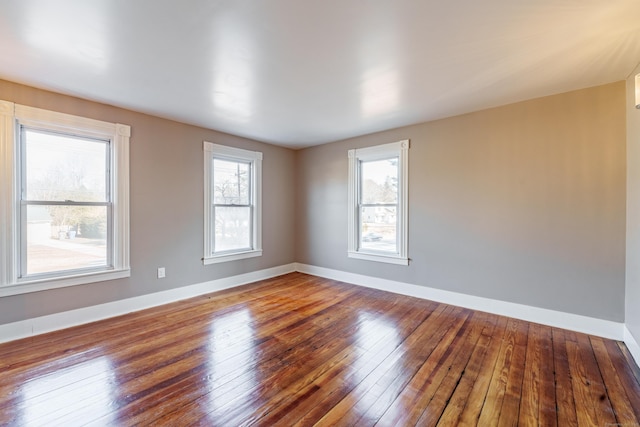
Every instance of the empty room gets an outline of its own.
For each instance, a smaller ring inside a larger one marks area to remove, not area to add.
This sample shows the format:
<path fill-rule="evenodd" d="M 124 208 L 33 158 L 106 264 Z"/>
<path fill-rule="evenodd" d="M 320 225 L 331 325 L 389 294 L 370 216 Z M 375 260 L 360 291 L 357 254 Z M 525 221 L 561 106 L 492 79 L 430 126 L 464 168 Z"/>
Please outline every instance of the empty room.
<path fill-rule="evenodd" d="M 375 1 L 213 0 L 162 1 L 0 0 L 0 425 L 15 426 L 190 426 L 431 426 L 435 425 L 640 426 L 640 4 L 637 0 L 437 1 Z"/>

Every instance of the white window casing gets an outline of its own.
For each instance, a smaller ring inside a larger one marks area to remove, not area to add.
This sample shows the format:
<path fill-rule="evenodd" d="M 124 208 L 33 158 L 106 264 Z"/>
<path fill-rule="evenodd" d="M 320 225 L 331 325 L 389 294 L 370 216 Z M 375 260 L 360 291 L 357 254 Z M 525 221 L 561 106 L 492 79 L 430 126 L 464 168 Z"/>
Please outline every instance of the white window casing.
<path fill-rule="evenodd" d="M 262 152 L 251 151 L 204 141 L 203 145 L 204 155 L 204 251 L 203 264 L 206 265 L 255 257 L 262 255 L 262 165 Z M 213 178 L 214 174 L 213 167 L 213 159 L 249 164 L 250 170 L 249 194 L 250 216 L 250 247 L 236 250 L 216 251 L 215 238 L 215 216 Z"/>
<path fill-rule="evenodd" d="M 129 245 L 129 149 L 130 129 L 128 125 L 111 123 L 12 103 L 7 101 L 0 101 L 0 296 L 12 295 L 116 279 L 130 276 Z M 111 219 L 109 252 L 106 257 L 109 261 L 107 267 L 89 271 L 78 271 L 70 270 L 43 276 L 30 276 L 21 274 L 20 256 L 21 250 L 21 228 L 27 224 L 20 225 L 21 169 L 19 131 L 21 126 L 67 135 L 99 139 L 109 141 L 109 175 Z"/>
<path fill-rule="evenodd" d="M 349 169 L 348 182 L 348 257 L 365 260 L 402 265 L 408 265 L 409 261 L 408 254 L 408 160 L 409 140 L 403 140 L 397 142 L 358 149 L 348 150 Z M 396 251 L 366 249 L 361 247 L 361 218 L 360 201 L 362 188 L 361 175 L 361 168 L 362 162 L 367 162 L 397 158 L 397 183 L 398 187 L 396 223 Z"/>

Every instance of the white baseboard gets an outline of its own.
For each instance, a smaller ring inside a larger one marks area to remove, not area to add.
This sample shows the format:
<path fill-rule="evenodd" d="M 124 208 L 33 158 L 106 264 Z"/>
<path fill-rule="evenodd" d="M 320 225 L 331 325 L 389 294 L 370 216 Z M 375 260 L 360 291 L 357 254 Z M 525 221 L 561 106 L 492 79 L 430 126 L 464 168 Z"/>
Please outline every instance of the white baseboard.
<path fill-rule="evenodd" d="M 638 366 L 640 366 L 640 346 L 626 326 L 624 328 L 624 342 L 635 361 Z"/>
<path fill-rule="evenodd" d="M 296 270 L 300 272 L 372 288 L 477 310 L 551 326 L 622 341 L 625 336 L 624 331 L 625 327 L 624 323 L 615 322 L 525 305 L 458 293 L 444 290 L 351 273 L 315 266 L 297 263 Z"/>
<path fill-rule="evenodd" d="M 126 299 L 82 308 L 2 325 L 0 325 L 0 343 L 5 342 L 92 322 L 189 298 L 262 280 L 296 271 L 296 263 L 285 265 L 220 279 Z"/>
<path fill-rule="evenodd" d="M 400 282 L 298 263 L 285 265 L 155 293 L 25 320 L 7 324 L 0 325 L 0 343 L 28 337 L 116 316 L 250 283 L 297 271 L 304 273 L 386 291 L 487 312 L 617 340 L 625 342 L 636 362 L 640 365 L 640 347 L 624 324 L 605 320 L 469 295 Z"/>

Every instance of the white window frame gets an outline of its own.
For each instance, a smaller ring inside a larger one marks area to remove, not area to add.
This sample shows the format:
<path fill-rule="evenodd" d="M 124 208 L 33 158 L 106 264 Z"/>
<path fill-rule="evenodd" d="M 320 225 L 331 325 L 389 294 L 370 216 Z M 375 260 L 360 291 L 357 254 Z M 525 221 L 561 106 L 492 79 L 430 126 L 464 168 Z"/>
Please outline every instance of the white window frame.
<path fill-rule="evenodd" d="M 203 147 L 204 153 L 204 251 L 203 264 L 206 265 L 262 256 L 262 235 L 261 231 L 262 215 L 262 160 L 263 156 L 261 152 L 251 151 L 204 141 Z M 215 223 L 213 201 L 213 158 L 233 161 L 250 163 L 251 179 L 250 203 L 252 207 L 251 248 L 233 251 L 214 253 L 215 243 Z"/>
<path fill-rule="evenodd" d="M 348 150 L 349 167 L 348 184 L 348 257 L 365 260 L 402 265 L 409 265 L 408 250 L 408 160 L 409 140 L 403 140 L 397 142 L 358 149 Z M 397 252 L 378 251 L 359 247 L 360 220 L 361 162 L 389 159 L 387 158 L 398 158 L 398 185 L 397 241 Z"/>
<path fill-rule="evenodd" d="M 130 273 L 129 224 L 129 152 L 130 126 L 91 119 L 22 105 L 0 99 L 0 297 L 129 277 Z M 78 136 L 86 136 L 110 141 L 110 182 L 112 194 L 112 216 L 111 253 L 107 255 L 112 264 L 101 270 L 86 272 L 65 271 L 59 274 L 53 273 L 44 277 L 20 277 L 20 267 L 21 233 L 19 219 L 20 205 L 20 172 L 21 174 L 19 127 L 23 126 Z"/>

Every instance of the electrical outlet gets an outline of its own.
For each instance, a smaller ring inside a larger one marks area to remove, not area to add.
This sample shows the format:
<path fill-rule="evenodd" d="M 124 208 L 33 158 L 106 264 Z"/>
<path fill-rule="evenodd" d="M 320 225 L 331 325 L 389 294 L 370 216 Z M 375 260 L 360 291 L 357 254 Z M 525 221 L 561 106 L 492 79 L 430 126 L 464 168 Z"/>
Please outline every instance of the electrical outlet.
<path fill-rule="evenodd" d="M 157 269 L 157 276 L 160 280 L 160 278 L 165 278 L 166 276 L 165 267 L 161 267 Z"/>

